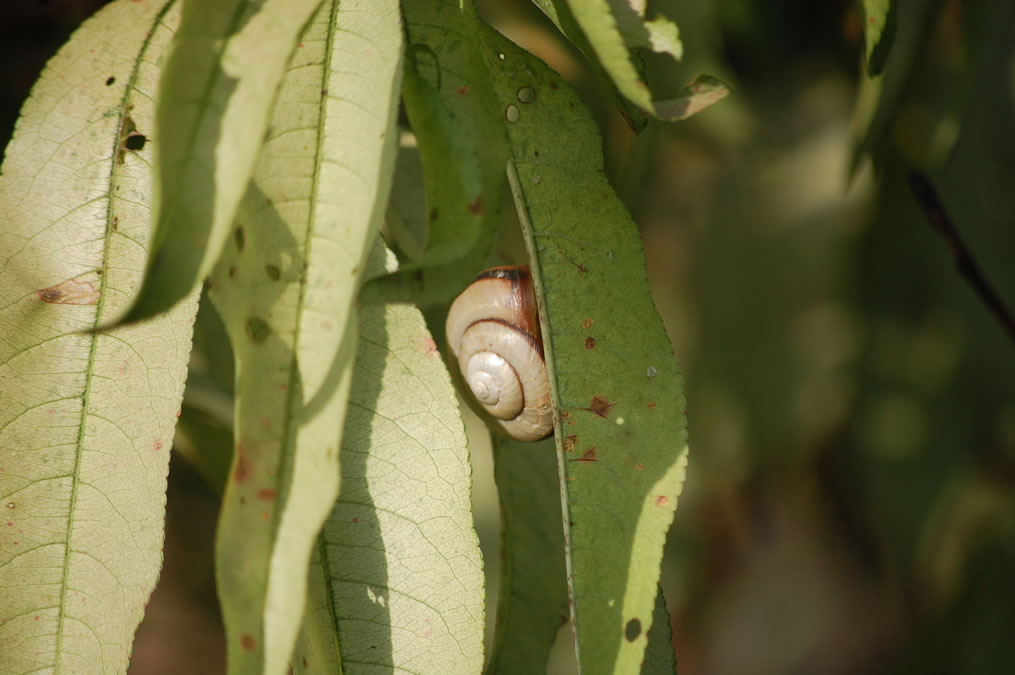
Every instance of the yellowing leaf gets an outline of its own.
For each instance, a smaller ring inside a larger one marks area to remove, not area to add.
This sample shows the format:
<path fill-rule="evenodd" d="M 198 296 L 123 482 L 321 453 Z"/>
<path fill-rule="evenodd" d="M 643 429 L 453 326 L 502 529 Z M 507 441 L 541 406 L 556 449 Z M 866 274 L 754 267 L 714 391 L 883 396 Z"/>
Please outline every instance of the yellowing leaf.
<path fill-rule="evenodd" d="M 251 176 L 281 77 L 298 36 L 321 0 L 188 0 L 160 81 L 155 135 L 160 141 L 156 154 L 157 181 L 154 194 L 155 248 L 141 293 L 125 320 L 137 321 L 167 310 L 209 274 L 221 252 L 240 202 Z"/>
<path fill-rule="evenodd" d="M 124 311 L 140 282 L 148 250 L 152 143 L 123 145 L 124 134 L 151 134 L 158 67 L 179 17 L 168 2 L 123 2 L 113 3 L 84 24 L 50 62 L 25 105 L 0 174 L 0 471 L 0 666 L 4 672 L 125 672 L 134 632 L 161 568 L 166 478 L 171 444 L 184 384 L 196 299 L 193 293 L 166 315 L 107 333 L 93 332 Z"/>
<path fill-rule="evenodd" d="M 402 67 L 402 29 L 396 0 L 328 0 L 307 27 L 283 80 L 269 133 L 225 251 L 214 272 L 210 294 L 222 316 L 236 356 L 236 449 L 223 500 L 216 554 L 218 583 L 226 627 L 229 672 L 283 673 L 305 613 L 306 573 L 314 541 L 339 492 L 339 453 L 357 336 L 354 298 L 387 201 L 397 141 L 396 118 Z"/>
<path fill-rule="evenodd" d="M 321 535 L 320 569 L 310 571 L 325 578 L 336 620 L 345 672 L 355 673 L 379 670 L 425 673 L 478 673 L 483 666 L 483 571 L 477 536 L 473 530 L 470 499 L 471 471 L 465 436 L 449 375 L 418 309 L 405 305 L 366 306 L 361 310 L 360 339 L 341 451 L 341 489 L 339 499 Z M 372 268 L 380 270 L 380 246 Z M 317 598 L 312 605 L 324 608 L 326 599 Z M 297 652 L 293 662 L 300 663 L 303 655 Z"/>

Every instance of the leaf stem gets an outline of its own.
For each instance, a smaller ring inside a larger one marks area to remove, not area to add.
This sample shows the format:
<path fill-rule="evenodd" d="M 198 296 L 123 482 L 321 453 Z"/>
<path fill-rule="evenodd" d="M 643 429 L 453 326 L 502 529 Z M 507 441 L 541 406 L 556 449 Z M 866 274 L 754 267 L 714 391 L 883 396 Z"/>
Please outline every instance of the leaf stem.
<path fill-rule="evenodd" d="M 908 177 L 909 186 L 914 197 L 924 212 L 930 225 L 945 239 L 949 246 L 959 272 L 972 286 L 976 292 L 1005 330 L 1010 338 L 1015 342 L 1015 318 L 986 278 L 965 244 L 952 220 L 945 209 L 934 186 L 926 175 L 917 171 L 911 171 Z"/>

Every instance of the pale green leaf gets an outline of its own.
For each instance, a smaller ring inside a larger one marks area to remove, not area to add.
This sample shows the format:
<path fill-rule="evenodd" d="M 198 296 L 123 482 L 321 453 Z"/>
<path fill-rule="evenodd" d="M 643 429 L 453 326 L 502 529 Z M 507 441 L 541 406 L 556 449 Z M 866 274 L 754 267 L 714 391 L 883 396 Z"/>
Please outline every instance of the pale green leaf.
<path fill-rule="evenodd" d="M 597 56 L 595 51 L 575 19 L 565 0 L 532 0 L 555 25 L 558 29 L 585 57 L 598 78 L 609 85 L 618 109 L 624 117 L 631 129 L 637 133 L 641 131 L 647 126 L 648 118 L 645 112 L 622 95 Z M 639 59 L 634 65 L 639 71 L 639 76 L 643 75 L 640 68 L 641 63 Z"/>
<path fill-rule="evenodd" d="M 712 76 L 708 76 L 710 96 L 697 98 L 694 105 L 685 104 L 686 93 L 672 100 L 655 100 L 632 56 L 631 49 L 644 48 L 680 59 L 683 53 L 676 25 L 661 16 L 647 21 L 644 17 L 644 3 L 621 0 L 536 0 L 537 4 L 558 24 L 568 37 L 574 40 L 574 29 L 560 20 L 568 15 L 565 6 L 584 35 L 583 39 L 576 43 L 584 52 L 587 44 L 621 93 L 642 109 L 658 118 L 669 121 L 683 119 L 724 98 L 729 92 L 729 86 Z M 693 90 L 695 82 L 687 86 Z"/>
<path fill-rule="evenodd" d="M 224 497 L 216 546 L 217 578 L 225 623 L 229 672 L 284 673 L 304 614 L 307 569 L 314 541 L 336 498 L 339 478 L 338 455 L 356 345 L 355 295 L 387 201 L 397 139 L 395 123 L 402 68 L 402 28 L 396 0 L 325 1 L 306 29 L 288 67 L 254 176 L 240 206 L 236 226 L 212 277 L 210 294 L 223 318 L 236 358 L 236 450 Z"/>
<path fill-rule="evenodd" d="M 470 497 L 471 471 L 465 435 L 449 375 L 418 309 L 405 305 L 370 306 L 361 308 L 360 341 L 341 450 L 341 490 L 339 500 L 321 535 L 321 558 L 337 620 L 344 670 L 350 672 L 478 673 L 483 666 L 483 565 L 472 521 Z M 379 254 L 374 269 L 381 270 Z"/>
<path fill-rule="evenodd" d="M 868 74 L 873 77 L 882 74 L 894 37 L 896 25 L 896 4 L 891 0 L 863 0 L 865 47 L 865 58 Z"/>
<path fill-rule="evenodd" d="M 428 235 L 423 257 L 393 273 L 367 282 L 361 296 L 364 302 L 397 301 L 430 304 L 452 298 L 482 270 L 493 245 L 500 216 L 505 179 L 501 168 L 509 155 L 501 118 L 475 36 L 479 24 L 471 3 L 460 3 L 455 0 L 414 0 L 403 5 L 407 35 L 406 60 L 403 96 L 406 111 L 415 132 L 423 167 Z"/>
<path fill-rule="evenodd" d="M 561 625 L 568 620 L 568 601 L 557 459 L 552 438 L 536 443 L 523 443 L 500 437 L 494 439 L 495 473 L 501 508 L 502 540 L 500 594 L 495 635 L 487 673 L 529 673 L 546 672 L 550 651 Z"/>
<path fill-rule="evenodd" d="M 656 103 L 657 109 L 665 119 L 674 120 L 682 120 L 694 115 L 726 97 L 729 93 L 729 87 L 725 83 L 710 75 L 701 74 L 685 87 L 679 96 Z"/>
<path fill-rule="evenodd" d="M 281 77 L 299 35 L 321 0 L 190 0 L 184 3 L 183 16 L 164 67 L 157 98 L 158 106 L 154 135 L 160 140 L 156 154 L 157 179 L 154 192 L 155 250 L 150 260 L 141 293 L 125 320 L 136 321 L 167 310 L 209 274 L 222 250 L 254 167 Z"/>
<path fill-rule="evenodd" d="M 149 246 L 150 143 L 125 145 L 126 135 L 151 130 L 158 66 L 178 19 L 167 2 L 122 2 L 112 4 L 84 24 L 50 62 L 24 106 L 0 175 L 0 485 L 4 527 L 0 527 L 0 665 L 3 672 L 105 673 L 125 671 L 135 630 L 161 568 L 166 479 L 174 426 L 180 406 L 196 306 L 195 294 L 154 320 L 104 333 L 94 331 L 124 311 L 140 281 Z"/>
<path fill-rule="evenodd" d="M 518 110 L 508 128 L 514 156 L 507 169 L 529 250 L 551 380 L 562 490 L 565 496 L 565 540 L 579 663 L 584 673 L 631 673 L 640 665 L 652 619 L 663 546 L 683 482 L 687 452 L 682 383 L 669 341 L 649 293 L 639 231 L 602 174 L 602 157 L 596 125 L 569 86 L 541 62 L 491 31 L 486 55 L 502 105 Z"/>

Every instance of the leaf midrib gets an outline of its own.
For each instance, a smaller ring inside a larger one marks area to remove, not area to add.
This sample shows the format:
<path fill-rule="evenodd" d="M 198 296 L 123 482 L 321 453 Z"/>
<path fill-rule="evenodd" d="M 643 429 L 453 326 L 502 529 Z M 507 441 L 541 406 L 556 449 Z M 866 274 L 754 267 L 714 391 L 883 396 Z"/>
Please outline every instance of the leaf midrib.
<path fill-rule="evenodd" d="M 73 469 L 69 475 L 72 479 L 65 542 L 65 552 L 60 584 L 53 669 L 55 673 L 59 673 L 63 651 L 64 623 L 66 615 L 66 598 L 69 585 L 70 561 L 73 552 L 71 543 L 74 526 L 82 457 L 84 450 L 85 432 L 98 342 L 102 335 L 98 333 L 105 301 L 106 274 L 101 274 L 98 279 L 99 295 L 92 327 L 91 340 L 86 366 L 78 434 L 75 444 L 75 456 Z M 157 31 L 157 26 L 162 24 L 165 17 L 177 0 L 167 0 L 165 6 L 155 15 L 151 29 L 142 41 L 121 101 L 117 125 L 109 160 L 106 233 L 104 239 L 103 257 L 100 269 L 105 270 L 109 267 L 110 242 L 115 231 L 112 227 L 114 196 L 118 162 L 117 156 L 125 121 L 129 108 L 128 103 L 137 82 L 144 55 L 148 50 Z"/>

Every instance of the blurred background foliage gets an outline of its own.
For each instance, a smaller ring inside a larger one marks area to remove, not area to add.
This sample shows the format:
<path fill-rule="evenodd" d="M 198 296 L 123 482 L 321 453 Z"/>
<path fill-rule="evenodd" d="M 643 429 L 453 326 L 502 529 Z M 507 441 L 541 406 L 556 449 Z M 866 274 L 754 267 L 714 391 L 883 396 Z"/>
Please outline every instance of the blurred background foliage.
<path fill-rule="evenodd" d="M 681 673 L 1015 673 L 1015 347 L 957 271 L 946 243 L 932 231 L 906 185 L 909 170 L 926 172 L 988 279 L 1010 305 L 1015 299 L 1015 4 L 1009 0 L 897 0 L 898 31 L 882 78 L 869 81 L 863 67 L 863 13 L 854 0 L 657 0 L 648 7 L 677 21 L 686 49 L 682 64 L 648 57 L 649 78 L 657 94 L 676 93 L 700 71 L 715 74 L 736 87 L 731 97 L 687 123 L 654 123 L 635 137 L 611 105 L 609 94 L 528 0 L 487 0 L 478 3 L 487 20 L 553 66 L 576 86 L 602 126 L 609 176 L 643 231 L 651 284 L 686 379 L 692 454 L 689 477 L 668 543 L 663 578 Z M 210 565 L 217 496 L 202 479 L 222 467 L 194 466 L 175 455 L 170 480 L 165 568 L 136 641 L 131 673 L 220 673 L 224 658 Z M 0 72 L 0 138 L 7 139 L 20 105 L 45 61 L 101 0 L 25 0 L 0 5 L 0 46 L 8 66 Z M 230 375 L 213 316 L 202 314 L 191 383 L 177 447 L 186 452 L 197 438 L 228 439 Z M 472 418 L 476 517 L 491 580 L 489 616 L 494 616 L 499 518 L 483 426 Z M 563 657 L 553 671 L 568 672 Z"/>

